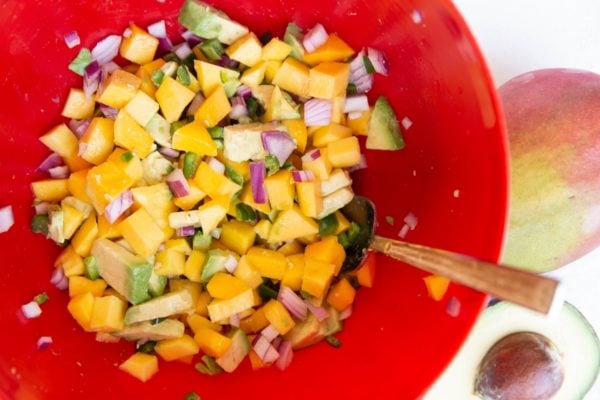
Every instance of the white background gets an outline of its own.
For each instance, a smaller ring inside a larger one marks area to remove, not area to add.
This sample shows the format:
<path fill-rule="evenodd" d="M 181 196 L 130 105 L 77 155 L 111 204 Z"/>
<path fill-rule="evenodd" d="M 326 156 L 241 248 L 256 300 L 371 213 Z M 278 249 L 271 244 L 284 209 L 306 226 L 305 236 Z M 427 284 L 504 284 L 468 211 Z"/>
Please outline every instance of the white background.
<path fill-rule="evenodd" d="M 535 69 L 558 67 L 578 68 L 600 73 L 600 0 L 453 0 L 467 22 L 485 56 L 497 86 L 517 75 Z M 566 293 L 566 299 L 574 305 L 584 314 L 594 327 L 596 332 L 600 333 L 600 248 L 579 260 L 550 274 L 561 279 Z M 600 379 L 585 399 L 600 399 Z"/>

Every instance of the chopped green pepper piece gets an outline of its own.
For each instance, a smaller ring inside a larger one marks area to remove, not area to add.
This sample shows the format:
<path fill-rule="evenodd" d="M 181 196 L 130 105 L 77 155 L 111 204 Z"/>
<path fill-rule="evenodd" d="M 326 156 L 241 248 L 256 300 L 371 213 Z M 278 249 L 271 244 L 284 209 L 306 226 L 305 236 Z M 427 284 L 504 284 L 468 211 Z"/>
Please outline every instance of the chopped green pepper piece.
<path fill-rule="evenodd" d="M 260 296 L 261 297 L 266 300 L 270 299 L 274 299 L 277 298 L 278 294 L 278 290 L 270 286 L 267 282 L 263 282 L 258 288 L 258 292 Z"/>
<path fill-rule="evenodd" d="M 202 362 L 196 363 L 195 368 L 200 372 L 212 376 L 222 372 L 221 368 L 214 359 L 207 355 L 202 356 Z"/>
<path fill-rule="evenodd" d="M 214 126 L 216 127 L 211 127 L 207 129 L 212 139 L 223 139 L 224 137 L 224 128 L 219 126 Z"/>
<path fill-rule="evenodd" d="M 138 352 L 148 354 L 155 354 L 155 350 L 154 349 L 157 343 L 156 341 L 147 341 L 147 342 L 137 347 L 136 352 Z"/>
<path fill-rule="evenodd" d="M 375 69 L 371 61 L 368 56 L 363 56 L 363 60 L 367 73 L 371 74 L 375 73 Z"/>
<path fill-rule="evenodd" d="M 355 94 L 357 93 L 357 89 L 356 84 L 352 83 L 349 83 L 347 87 L 346 92 L 349 94 Z"/>
<path fill-rule="evenodd" d="M 99 272 L 96 259 L 94 256 L 90 255 L 84 259 L 85 273 L 86 277 L 91 280 L 95 280 L 99 278 Z"/>
<path fill-rule="evenodd" d="M 31 228 L 33 232 L 37 233 L 41 233 L 47 235 L 49 231 L 48 227 L 49 223 L 49 219 L 48 215 L 40 214 L 38 214 L 33 217 L 31 224 Z"/>
<path fill-rule="evenodd" d="M 342 344 L 340 340 L 334 336 L 330 335 L 328 336 L 326 336 L 325 340 L 326 340 L 328 344 L 335 348 L 337 348 L 341 347 Z"/>
<path fill-rule="evenodd" d="M 265 166 L 267 170 L 267 175 L 271 175 L 275 173 L 280 169 L 280 165 L 278 160 L 274 155 L 270 154 L 265 157 L 264 163 L 265 161 Z"/>
<path fill-rule="evenodd" d="M 194 392 L 190 392 L 185 395 L 183 400 L 201 400 L 201 397 Z"/>
<path fill-rule="evenodd" d="M 260 102 L 255 98 L 251 96 L 246 99 L 246 105 L 248 109 L 248 113 L 249 117 L 255 119 L 258 117 L 262 116 L 265 112 L 264 108 Z"/>
<path fill-rule="evenodd" d="M 242 175 L 238 173 L 235 169 L 227 165 L 225 165 L 225 174 L 230 180 L 239 185 L 243 185 L 244 181 L 244 179 Z"/>
<path fill-rule="evenodd" d="M 183 168 L 182 168 L 185 179 L 192 179 L 195 174 L 199 164 L 200 157 L 196 153 L 192 152 L 188 152 L 184 154 L 183 163 Z"/>
<path fill-rule="evenodd" d="M 133 159 L 133 155 L 132 152 L 123 152 L 120 157 L 122 161 L 127 163 L 131 161 Z"/>
<path fill-rule="evenodd" d="M 266 31 L 259 39 L 263 46 L 270 42 L 273 38 L 271 31 Z"/>
<path fill-rule="evenodd" d="M 189 73 L 186 66 L 182 65 L 178 67 L 177 72 L 177 78 L 181 83 L 182 84 L 186 86 L 189 86 L 191 81 Z"/>
<path fill-rule="evenodd" d="M 85 69 L 92 61 L 92 56 L 90 50 L 86 48 L 82 48 L 78 54 L 69 65 L 68 68 L 72 71 L 83 77 Z"/>
<path fill-rule="evenodd" d="M 160 69 L 156 69 L 151 75 L 151 80 L 153 84 L 157 87 L 159 87 L 161 84 L 165 76 L 165 73 Z"/>
<path fill-rule="evenodd" d="M 34 297 L 34 301 L 38 304 L 41 305 L 48 301 L 49 297 L 46 292 L 42 292 Z"/>
<path fill-rule="evenodd" d="M 329 235 L 333 235 L 337 231 L 339 224 L 338 220 L 335 214 L 333 213 L 325 217 L 319 221 L 319 236 L 323 237 Z"/>
<path fill-rule="evenodd" d="M 211 61 L 216 61 L 220 59 L 224 53 L 224 49 L 220 42 L 216 39 L 208 39 L 199 44 L 199 47 L 203 54 Z"/>
<path fill-rule="evenodd" d="M 236 216 L 238 220 L 243 221 L 252 221 L 256 220 L 256 215 L 255 211 L 251 207 L 246 204 L 242 203 L 238 203 L 236 206 Z"/>
<path fill-rule="evenodd" d="M 176 121 L 172 123 L 171 124 L 170 129 L 170 133 L 172 134 L 182 127 L 188 123 L 188 121 L 184 119 L 185 120 Z"/>
<path fill-rule="evenodd" d="M 196 232 L 193 238 L 192 246 L 194 250 L 196 250 L 207 251 L 210 247 L 212 240 L 212 236 L 210 235 L 204 235 L 201 231 L 197 231 L 199 232 Z"/>

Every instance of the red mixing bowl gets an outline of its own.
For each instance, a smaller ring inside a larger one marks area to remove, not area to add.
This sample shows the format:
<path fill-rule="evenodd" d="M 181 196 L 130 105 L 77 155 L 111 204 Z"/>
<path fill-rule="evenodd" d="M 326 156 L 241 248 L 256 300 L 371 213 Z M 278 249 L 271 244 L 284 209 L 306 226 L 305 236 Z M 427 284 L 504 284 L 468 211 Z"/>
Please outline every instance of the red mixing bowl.
<path fill-rule="evenodd" d="M 437 377 L 461 345 L 486 301 L 486 295 L 454 284 L 441 303 L 427 296 L 421 271 L 379 255 L 375 288 L 359 290 L 354 312 L 339 337 L 343 344 L 338 350 L 323 343 L 295 354 L 293 363 L 284 373 L 274 368 L 253 372 L 246 361 L 237 372 L 208 378 L 182 362 L 160 362 L 160 372 L 145 385 L 115 367 L 133 353 L 133 343 L 105 344 L 96 342 L 93 334 L 84 334 L 66 311 L 68 295 L 55 289 L 49 282 L 53 261 L 59 250 L 52 242 L 30 232 L 29 223 L 33 214 L 30 181 L 41 178 L 34 169 L 49 152 L 37 138 L 61 121 L 60 112 L 70 86 L 81 86 L 81 78 L 66 68 L 80 48 L 68 49 L 62 38 L 67 31 L 77 30 L 85 47 L 90 47 L 108 34 L 121 33 L 131 20 L 142 26 L 165 18 L 173 40 L 180 40 L 176 20 L 182 0 L 2 0 L 0 8 L 0 206 L 12 204 L 17 222 L 8 233 L 0 234 L 0 395 L 10 399 L 183 399 L 185 393 L 195 390 L 203 399 L 417 399 Z M 368 168 L 354 173 L 356 191 L 373 199 L 378 209 L 380 234 L 396 237 L 409 211 L 418 216 L 418 226 L 406 236 L 408 240 L 496 261 L 501 253 L 506 222 L 508 189 L 507 146 L 504 122 L 492 80 L 483 59 L 463 19 L 449 0 L 301 0 L 210 0 L 215 5 L 259 34 L 269 30 L 280 36 L 290 20 L 307 29 L 318 21 L 358 49 L 368 45 L 385 51 L 392 67 L 389 77 L 378 76 L 370 96 L 387 95 L 401 120 L 407 117 L 413 124 L 405 131 L 406 149 L 396 152 L 366 151 Z M 19 307 L 44 290 L 51 296 L 38 319 L 24 320 Z M 451 297 L 460 300 L 460 316 L 451 318 L 445 310 Z M 55 342 L 49 349 L 38 351 L 35 343 L 41 335 L 51 336 Z M 395 216 L 394 227 L 384 222 L 384 216 Z"/>

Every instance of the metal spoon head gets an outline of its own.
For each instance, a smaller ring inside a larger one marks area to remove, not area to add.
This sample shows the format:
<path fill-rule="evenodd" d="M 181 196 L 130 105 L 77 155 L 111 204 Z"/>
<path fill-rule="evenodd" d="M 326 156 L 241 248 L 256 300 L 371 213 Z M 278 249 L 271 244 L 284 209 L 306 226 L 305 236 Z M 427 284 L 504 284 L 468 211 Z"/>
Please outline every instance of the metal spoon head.
<path fill-rule="evenodd" d="M 343 273 L 351 272 L 361 265 L 366 255 L 370 244 L 374 236 L 376 220 L 375 207 L 373 203 L 368 199 L 362 196 L 355 195 L 352 201 L 341 210 L 344 215 L 349 221 L 354 222 L 360 226 L 360 230 L 349 246 L 345 248 L 346 253 L 346 257 L 341 269 Z"/>

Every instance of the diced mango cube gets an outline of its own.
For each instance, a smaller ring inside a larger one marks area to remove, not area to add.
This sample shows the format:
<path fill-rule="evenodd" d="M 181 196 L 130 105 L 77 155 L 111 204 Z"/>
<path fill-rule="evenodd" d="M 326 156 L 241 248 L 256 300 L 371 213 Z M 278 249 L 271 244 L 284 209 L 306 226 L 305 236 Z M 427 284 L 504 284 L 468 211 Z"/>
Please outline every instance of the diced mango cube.
<path fill-rule="evenodd" d="M 197 354 L 201 350 L 197 342 L 190 336 L 184 334 L 182 337 L 178 338 L 162 340 L 157 343 L 154 349 L 156 353 L 166 361 L 170 361 L 179 359 Z"/>
<path fill-rule="evenodd" d="M 264 122 L 288 119 L 300 119 L 301 115 L 299 110 L 299 106 L 295 104 L 289 95 L 283 93 L 277 85 L 274 89 L 269 102 L 267 105 L 263 118 Z"/>
<path fill-rule="evenodd" d="M 277 38 L 273 38 L 262 48 L 262 54 L 261 58 L 264 60 L 270 60 L 283 61 L 290 53 L 292 49 L 290 45 L 281 40 Z"/>
<path fill-rule="evenodd" d="M 287 242 L 282 246 L 277 249 L 277 251 L 287 256 L 302 253 L 304 252 L 304 246 L 297 240 L 292 240 Z"/>
<path fill-rule="evenodd" d="M 103 214 L 98 217 L 98 238 L 115 239 L 121 237 L 121 234 L 118 229 L 118 224 L 124 220 L 125 216 L 121 216 L 112 224 L 110 224 Z"/>
<path fill-rule="evenodd" d="M 316 65 L 324 62 L 335 61 L 344 61 L 350 57 L 356 52 L 336 34 L 330 34 L 325 42 L 311 53 L 304 53 L 304 61 L 310 65 Z"/>
<path fill-rule="evenodd" d="M 236 220 L 232 220 L 223 224 L 220 238 L 221 242 L 230 249 L 241 255 L 245 254 L 255 241 L 256 234 L 252 226 L 244 222 Z"/>
<path fill-rule="evenodd" d="M 270 61 L 265 61 L 265 66 L 264 81 L 267 83 L 271 83 L 282 64 L 282 61 L 268 60 Z"/>
<path fill-rule="evenodd" d="M 94 112 L 95 105 L 95 101 L 93 97 L 87 97 L 82 89 L 75 88 L 71 88 L 61 114 L 64 117 L 74 119 L 84 119 L 91 118 Z"/>
<path fill-rule="evenodd" d="M 262 45 L 254 33 L 249 32 L 230 45 L 225 51 L 230 58 L 239 62 L 249 67 L 252 67 L 260 61 L 262 53 Z"/>
<path fill-rule="evenodd" d="M 31 183 L 31 186 L 35 199 L 40 201 L 55 202 L 59 201 L 66 197 L 70 194 L 68 187 L 68 179 L 47 179 L 45 180 L 36 181 Z"/>
<path fill-rule="evenodd" d="M 127 303 L 118 297 L 114 296 L 105 296 L 95 298 L 94 305 L 90 321 L 90 330 L 98 332 L 104 332 L 108 333 L 117 331 L 123 329 L 125 312 L 127 308 Z"/>
<path fill-rule="evenodd" d="M 272 83 L 282 89 L 300 96 L 309 96 L 309 87 L 310 83 L 309 68 L 304 64 L 292 57 L 288 57 L 283 62 L 273 78 Z"/>
<path fill-rule="evenodd" d="M 85 266 L 82 257 L 77 254 L 74 250 L 73 246 L 69 245 L 60 253 L 56 260 L 54 264 L 55 267 L 62 267 L 64 272 L 65 276 L 70 277 L 76 275 L 82 275 L 85 270 Z"/>
<path fill-rule="evenodd" d="M 319 157 L 313 160 L 309 158 L 304 158 L 302 161 L 302 169 L 313 172 L 316 178 L 320 180 L 324 180 L 328 179 L 332 169 L 332 165 L 328 156 L 328 148 L 321 148 Z"/>
<path fill-rule="evenodd" d="M 346 120 L 346 125 L 357 135 L 367 136 L 368 132 L 371 113 L 371 109 L 362 112 L 357 118 L 350 118 L 350 115 Z"/>
<path fill-rule="evenodd" d="M 240 185 L 232 181 L 225 176 L 214 171 L 206 162 L 201 162 L 193 179 L 198 188 L 214 199 L 215 198 L 221 196 L 231 196 L 241 189 Z"/>
<path fill-rule="evenodd" d="M 295 291 L 299 291 L 301 289 L 302 281 L 304 273 L 305 261 L 305 255 L 301 253 L 287 256 L 287 267 L 281 282 L 282 285 L 286 286 Z"/>
<path fill-rule="evenodd" d="M 305 249 L 305 257 L 322 261 L 333 264 L 335 266 L 334 275 L 338 274 L 342 266 L 346 256 L 344 247 L 339 243 L 336 235 L 330 235 L 322 238 L 320 241 L 307 245 Z"/>
<path fill-rule="evenodd" d="M 66 124 L 62 123 L 53 128 L 48 132 L 40 137 L 39 140 L 51 150 L 55 152 L 64 158 L 76 156 L 79 148 L 78 139 L 76 135 L 68 128 Z"/>
<path fill-rule="evenodd" d="M 90 331 L 90 323 L 92 315 L 94 304 L 94 297 L 91 292 L 87 292 L 71 298 L 67 306 L 68 311 L 81 327 L 86 331 Z"/>
<path fill-rule="evenodd" d="M 309 88 L 308 93 L 310 97 L 313 97 L 327 99 L 331 99 L 345 92 L 348 84 L 349 74 L 349 64 L 336 62 L 324 62 L 310 69 L 309 80 Z"/>
<path fill-rule="evenodd" d="M 209 315 L 208 310 L 208 305 L 212 302 L 212 298 L 208 292 L 204 291 L 200 293 L 197 304 L 196 305 L 196 312 L 200 315 L 206 317 L 210 316 Z"/>
<path fill-rule="evenodd" d="M 334 308 L 339 311 L 342 311 L 347 308 L 353 304 L 356 293 L 356 291 L 348 281 L 346 278 L 342 278 L 332 286 L 328 294 L 327 298 L 327 302 Z"/>
<path fill-rule="evenodd" d="M 254 312 L 249 316 L 245 318 L 240 321 L 240 328 L 246 333 L 256 333 L 260 331 L 269 325 L 269 322 L 266 317 L 263 308 L 261 307 Z"/>
<path fill-rule="evenodd" d="M 232 343 L 232 340 L 216 331 L 206 327 L 199 327 L 196 332 L 194 338 L 202 351 L 212 357 L 220 357 L 228 350 Z"/>
<path fill-rule="evenodd" d="M 250 309 L 255 305 L 254 291 L 251 289 L 247 289 L 236 296 L 229 299 L 224 299 L 220 300 L 218 299 L 212 300 L 210 304 L 207 307 L 211 321 L 222 321 L 227 319 L 234 315 Z"/>
<path fill-rule="evenodd" d="M 134 200 L 134 205 L 137 207 L 143 207 L 152 216 L 159 227 L 163 227 L 163 224 L 168 224 L 167 220 L 170 213 L 176 210 L 176 208 L 173 202 L 173 196 L 168 186 L 164 181 L 150 186 L 141 186 L 133 188 L 131 190 Z"/>
<path fill-rule="evenodd" d="M 287 310 L 282 303 L 274 299 L 272 299 L 262 307 L 266 318 L 273 327 L 282 335 L 284 335 L 292 329 L 295 325 L 295 323 Z"/>
<path fill-rule="evenodd" d="M 217 86 L 210 94 L 200 106 L 194 115 L 194 119 L 202 123 L 207 127 L 214 127 L 224 118 L 228 115 L 231 110 L 231 106 L 223 86 Z"/>
<path fill-rule="evenodd" d="M 277 251 L 259 247 L 251 247 L 247 253 L 247 259 L 251 266 L 261 274 L 261 276 L 268 278 L 281 280 L 282 279 L 287 268 L 287 262 L 285 256 Z"/>
<path fill-rule="evenodd" d="M 374 254 L 369 253 L 363 263 L 360 267 L 355 274 L 359 284 L 364 287 L 368 287 L 369 288 L 373 287 L 374 280 L 375 276 L 376 259 Z"/>
<path fill-rule="evenodd" d="M 220 332 L 221 330 L 221 325 L 212 322 L 206 318 L 206 317 L 196 313 L 188 315 L 186 319 L 187 324 L 194 333 L 196 333 L 198 329 L 202 327 L 211 329 Z"/>
<path fill-rule="evenodd" d="M 125 174 L 134 182 L 138 182 L 143 176 L 143 169 L 139 155 L 127 150 L 117 147 L 116 147 L 109 157 L 108 156 L 107 161 L 112 162 L 117 166 L 122 169 Z"/>
<path fill-rule="evenodd" d="M 183 111 L 195 96 L 194 92 L 175 80 L 169 76 L 165 76 L 161 84 L 154 95 L 166 120 L 171 123 L 179 120 Z"/>
<path fill-rule="evenodd" d="M 193 209 L 202 199 L 206 197 L 206 193 L 205 193 L 197 186 L 193 180 L 189 179 L 187 181 L 190 188 L 189 194 L 185 196 L 179 197 L 173 199 L 173 203 L 179 208 L 185 211 Z"/>
<path fill-rule="evenodd" d="M 266 73 L 267 63 L 262 60 L 252 67 L 244 71 L 240 79 L 240 82 L 250 87 L 256 87 L 260 85 L 263 81 Z"/>
<path fill-rule="evenodd" d="M 295 206 L 290 209 L 282 211 L 277 215 L 270 232 L 268 240 L 269 243 L 275 243 L 303 237 L 309 235 L 318 233 L 318 224 L 312 219 L 303 214 L 299 207 Z"/>
<path fill-rule="evenodd" d="M 287 119 L 282 121 L 283 125 L 287 128 L 288 132 L 292 138 L 296 141 L 297 149 L 300 153 L 304 153 L 306 148 L 308 135 L 306 126 L 303 119 Z"/>
<path fill-rule="evenodd" d="M 86 191 L 94 206 L 98 214 L 102 215 L 107 205 L 133 184 L 133 181 L 114 163 L 107 161 L 95 167 L 91 168 L 87 174 L 86 181 Z"/>
<path fill-rule="evenodd" d="M 225 68 L 205 61 L 195 60 L 194 65 L 197 75 L 198 81 L 200 84 L 203 94 L 207 96 L 215 91 L 214 90 L 223 85 L 224 79 L 238 79 L 240 74 L 238 71 Z"/>
<path fill-rule="evenodd" d="M 166 241 L 165 245 L 165 249 L 168 249 L 177 251 L 186 255 L 186 256 L 190 254 L 192 249 L 186 239 L 182 238 L 178 238 L 176 239 L 171 239 Z"/>
<path fill-rule="evenodd" d="M 158 357 L 154 355 L 138 352 L 136 352 L 118 367 L 120 369 L 128 373 L 143 382 L 148 381 L 152 376 L 158 372 Z"/>
<path fill-rule="evenodd" d="M 87 257 L 90 253 L 91 248 L 93 241 L 97 238 L 98 234 L 98 226 L 95 213 L 92 213 L 83 223 L 72 238 L 71 243 L 76 253 L 82 257 Z"/>
<path fill-rule="evenodd" d="M 159 275 L 168 276 L 173 276 L 182 275 L 184 272 L 185 258 L 185 254 L 181 252 L 177 251 L 173 249 L 165 249 L 157 253 L 154 267 L 154 271 Z"/>
<path fill-rule="evenodd" d="M 69 240 L 83 221 L 85 217 L 83 213 L 77 209 L 68 205 L 64 204 L 61 207 L 63 214 L 63 234 L 65 239 Z"/>
<path fill-rule="evenodd" d="M 330 263 L 305 257 L 305 266 L 301 290 L 317 298 L 321 298 L 325 295 L 333 277 L 335 269 L 335 265 Z"/>
<path fill-rule="evenodd" d="M 131 32 L 129 36 L 124 38 L 123 39 L 120 46 L 120 54 L 123 58 L 136 64 L 145 64 L 151 62 L 154 58 L 157 49 L 159 44 L 159 40 L 141 28 L 132 23 L 129 28 Z"/>
<path fill-rule="evenodd" d="M 240 294 L 249 289 L 249 287 L 242 279 L 224 272 L 218 272 L 211 277 L 206 286 L 206 289 L 214 299 L 230 299 Z"/>
<path fill-rule="evenodd" d="M 228 208 L 229 202 L 225 197 L 218 197 L 203 204 L 198 210 L 199 218 L 202 231 L 208 233 L 215 229 L 218 225 L 226 216 Z"/>
<path fill-rule="evenodd" d="M 123 108 L 136 94 L 141 84 L 141 79 L 134 75 L 122 69 L 117 69 L 106 79 L 101 83 L 96 93 L 96 101 L 114 108 L 119 109 Z"/>
<path fill-rule="evenodd" d="M 164 65 L 166 61 L 162 58 L 158 58 L 158 59 L 140 66 L 135 75 L 141 79 L 140 91 L 141 90 L 152 98 L 155 98 L 155 94 L 157 89 L 153 82 L 152 83 L 151 77 L 154 71 L 160 68 Z"/>
<path fill-rule="evenodd" d="M 249 288 L 255 289 L 263 283 L 263 279 L 259 272 L 248 262 L 247 256 L 243 255 L 238 262 L 237 267 L 234 272 L 234 276 L 244 281 Z"/>
<path fill-rule="evenodd" d="M 321 212 L 323 207 L 323 201 L 320 184 L 318 181 L 306 181 L 304 182 L 296 182 L 296 190 L 298 199 L 298 203 L 303 214 L 309 217 L 317 218 Z"/>
<path fill-rule="evenodd" d="M 78 171 L 71 173 L 68 179 L 67 183 L 68 191 L 74 196 L 80 200 L 91 204 L 91 200 L 87 194 L 86 189 L 86 184 L 87 174 L 90 169 L 83 169 Z"/>
<path fill-rule="evenodd" d="M 270 205 L 268 201 L 264 203 L 259 204 L 254 201 L 251 185 L 245 185 L 243 189 L 240 197 L 240 201 L 254 209 L 264 213 L 268 215 L 271 211 Z"/>
<path fill-rule="evenodd" d="M 263 240 L 267 240 L 272 226 L 272 223 L 267 219 L 262 219 L 254 226 L 254 230 L 257 235 Z"/>
<path fill-rule="evenodd" d="M 354 136 L 353 136 L 331 142 L 327 145 L 327 155 L 332 167 L 339 168 L 347 168 L 359 164 L 361 159 L 360 145 L 358 139 Z"/>
<path fill-rule="evenodd" d="M 172 138 L 172 145 L 174 149 L 189 152 L 193 152 L 200 155 L 217 156 L 217 145 L 208 132 L 204 124 L 195 119 L 194 121 L 183 126 L 174 132 Z"/>
<path fill-rule="evenodd" d="M 97 117 L 93 119 L 80 140 L 81 153 L 81 157 L 85 160 L 93 164 L 97 165 L 105 161 L 112 151 L 114 146 L 114 121 L 107 118 Z"/>
<path fill-rule="evenodd" d="M 152 217 L 145 208 L 141 208 L 125 219 L 118 225 L 118 229 L 127 242 L 133 249 L 136 253 L 145 258 L 154 254 L 164 239 L 164 234 L 160 227 L 157 225 Z"/>
<path fill-rule="evenodd" d="M 325 146 L 329 143 L 345 138 L 352 136 L 352 130 L 345 126 L 335 123 L 325 126 L 321 127 L 314 132 L 312 136 L 312 141 L 314 146 L 319 147 Z"/>
<path fill-rule="evenodd" d="M 207 257 L 206 253 L 199 250 L 192 250 L 190 254 L 185 262 L 184 267 L 184 274 L 190 281 L 197 282 L 201 282 L 201 276 L 203 267 L 206 261 Z"/>
<path fill-rule="evenodd" d="M 441 301 L 448 289 L 449 285 L 449 280 L 443 276 L 435 275 L 430 275 L 423 278 L 429 295 L 432 298 L 436 301 Z"/>
<path fill-rule="evenodd" d="M 140 89 L 133 98 L 125 105 L 124 109 L 137 123 L 143 127 L 147 125 L 150 120 L 159 109 L 159 104 L 151 97 Z"/>

